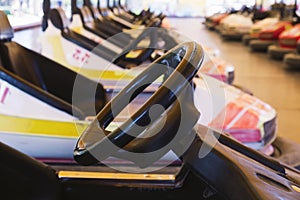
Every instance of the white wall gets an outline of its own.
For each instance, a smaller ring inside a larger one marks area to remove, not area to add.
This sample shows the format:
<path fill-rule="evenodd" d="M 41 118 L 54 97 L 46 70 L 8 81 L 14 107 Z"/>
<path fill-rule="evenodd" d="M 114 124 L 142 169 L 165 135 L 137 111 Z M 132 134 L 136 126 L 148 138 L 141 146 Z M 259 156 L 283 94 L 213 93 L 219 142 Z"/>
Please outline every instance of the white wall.
<path fill-rule="evenodd" d="M 207 1 L 195 0 L 128 0 L 128 7 L 132 10 L 139 12 L 141 9 L 145 9 L 149 8 L 157 13 L 163 12 L 165 14 L 171 16 L 203 16 L 205 9 L 205 2 Z"/>
<path fill-rule="evenodd" d="M 216 12 L 220 11 L 224 11 L 234 7 L 234 8 L 239 9 L 242 5 L 253 6 L 257 1 L 257 4 L 261 4 L 262 0 L 127 0 L 128 6 L 131 9 L 138 12 L 145 8 L 149 8 L 157 13 L 162 12 L 167 15 L 172 16 L 201 16 L 210 15 Z M 271 4 L 275 2 L 280 2 L 280 0 L 263 0 L 263 8 L 269 9 Z M 295 0 L 283 0 L 287 4 L 293 4 Z"/>

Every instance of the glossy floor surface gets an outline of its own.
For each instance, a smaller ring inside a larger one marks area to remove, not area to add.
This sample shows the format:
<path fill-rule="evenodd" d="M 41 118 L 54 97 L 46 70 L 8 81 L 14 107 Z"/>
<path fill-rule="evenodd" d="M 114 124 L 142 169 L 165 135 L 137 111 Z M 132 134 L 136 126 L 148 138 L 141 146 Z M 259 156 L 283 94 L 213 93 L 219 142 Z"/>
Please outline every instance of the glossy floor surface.
<path fill-rule="evenodd" d="M 241 41 L 231 41 L 223 40 L 221 36 L 217 33 L 209 30 L 202 24 L 202 20 L 199 18 L 170 18 L 169 21 L 172 27 L 173 27 L 179 32 L 207 47 L 220 50 L 220 56 L 235 66 L 235 83 L 251 90 L 255 96 L 266 102 L 276 109 L 278 116 L 278 135 L 288 138 L 300 143 L 300 71 L 286 71 L 283 67 L 283 63 L 282 62 L 269 59 L 266 53 L 255 53 L 250 51 L 249 47 L 243 45 Z M 39 37 L 41 33 L 40 27 L 36 29 L 17 32 L 16 31 L 14 40 L 29 48 L 39 51 L 40 47 L 39 42 Z"/>

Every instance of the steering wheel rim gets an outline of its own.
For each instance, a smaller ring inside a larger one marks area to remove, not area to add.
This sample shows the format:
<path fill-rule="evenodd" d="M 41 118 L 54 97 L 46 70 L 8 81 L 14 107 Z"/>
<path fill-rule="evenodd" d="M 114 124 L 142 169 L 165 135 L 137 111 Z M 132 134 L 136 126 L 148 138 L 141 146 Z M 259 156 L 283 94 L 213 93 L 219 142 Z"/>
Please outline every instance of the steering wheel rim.
<path fill-rule="evenodd" d="M 140 64 L 148 58 L 150 57 L 150 56 L 154 51 L 155 44 L 157 43 L 158 38 L 156 32 L 156 28 L 160 26 L 158 25 L 161 24 L 161 21 L 157 19 L 154 19 L 151 23 L 150 27 L 146 27 L 138 37 L 134 39 L 127 45 L 113 62 L 116 63 L 122 62 L 122 61 L 131 63 L 132 62 L 138 65 Z M 148 35 L 150 39 L 150 41 L 148 47 L 143 47 L 142 50 L 137 57 L 132 58 L 128 58 L 126 57 L 127 55 L 130 51 L 138 49 L 138 44 L 146 38 Z M 120 35 L 118 34 L 109 39 L 108 40 L 108 41 L 113 40 L 118 40 L 118 36 L 122 37 L 122 32 Z M 125 68 L 129 68 L 131 67 L 127 67 Z"/>
<path fill-rule="evenodd" d="M 79 138 L 74 151 L 74 158 L 80 165 L 89 165 L 94 164 L 109 157 L 112 153 L 117 151 L 127 145 L 137 137 L 144 130 L 149 123 L 149 114 L 150 108 L 154 105 L 160 105 L 166 110 L 175 102 L 178 95 L 189 85 L 199 69 L 202 63 L 204 55 L 203 51 L 200 45 L 195 42 L 185 42 L 173 48 L 152 63 L 141 73 L 114 97 L 97 115 L 95 119 Z M 110 123 L 114 120 L 115 116 L 121 112 L 132 100 L 161 75 L 169 75 L 158 89 L 141 107 L 116 129 L 111 132 L 105 130 Z M 163 112 L 159 112 L 151 117 L 159 117 Z M 129 102 L 122 100 L 127 98 Z M 163 64 L 166 67 L 158 66 Z M 171 68 L 173 71 L 170 73 Z M 101 154 L 99 157 L 99 151 Z"/>

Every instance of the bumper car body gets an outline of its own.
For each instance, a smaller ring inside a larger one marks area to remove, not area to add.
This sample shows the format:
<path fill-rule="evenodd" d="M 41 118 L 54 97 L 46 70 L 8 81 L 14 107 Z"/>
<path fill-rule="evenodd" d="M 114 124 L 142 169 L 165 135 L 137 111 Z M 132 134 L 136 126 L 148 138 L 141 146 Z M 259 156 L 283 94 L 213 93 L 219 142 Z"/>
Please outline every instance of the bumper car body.
<path fill-rule="evenodd" d="M 250 41 L 253 40 L 258 39 L 259 35 L 259 33 L 262 29 L 278 22 L 278 18 L 267 18 L 260 20 L 254 23 L 252 27 L 250 29 L 249 34 L 244 35 L 242 40 L 245 45 L 249 45 Z"/>
<path fill-rule="evenodd" d="M 280 60 L 283 60 L 285 54 L 291 53 L 295 53 L 296 51 L 297 42 L 300 38 L 300 24 L 294 26 L 290 29 L 283 32 L 279 35 L 279 39 L 278 44 L 277 46 L 273 45 L 269 47 L 268 52 L 269 56 L 272 58 Z"/>
<path fill-rule="evenodd" d="M 285 21 L 280 21 L 275 24 L 270 26 L 263 29 L 259 32 L 259 39 L 257 40 L 252 40 L 249 45 L 252 51 L 257 51 L 267 52 L 269 46 L 277 43 L 278 41 L 279 36 L 282 32 L 291 28 L 292 27 L 291 22 Z"/>

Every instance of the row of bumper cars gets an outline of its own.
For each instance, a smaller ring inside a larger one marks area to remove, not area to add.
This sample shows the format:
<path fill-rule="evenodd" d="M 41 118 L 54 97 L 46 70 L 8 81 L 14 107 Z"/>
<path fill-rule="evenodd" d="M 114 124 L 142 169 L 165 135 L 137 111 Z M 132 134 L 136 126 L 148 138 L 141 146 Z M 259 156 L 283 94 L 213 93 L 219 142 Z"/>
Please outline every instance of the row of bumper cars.
<path fill-rule="evenodd" d="M 255 24 L 263 24 L 265 20 L 269 19 L 270 21 L 266 22 L 265 26 L 259 26 L 261 27 L 257 33 L 253 35 L 246 36 L 243 39 L 244 44 L 249 45 L 252 51 L 257 51 L 266 52 L 270 59 L 278 60 L 283 62 L 283 68 L 288 69 L 297 69 L 299 65 L 299 60 L 297 50 L 297 46 L 299 42 L 300 33 L 299 28 L 299 17 L 297 13 L 297 0 L 294 5 L 286 6 L 279 6 L 277 10 L 280 9 L 280 17 L 277 22 L 275 21 L 272 22 L 270 18 L 256 22 L 253 27 L 253 33 Z"/>
<path fill-rule="evenodd" d="M 207 91 L 213 88 L 218 88 L 221 86 L 224 90 L 226 98 L 224 106 L 222 109 L 216 112 L 210 112 L 204 107 L 195 100 L 196 105 L 198 105 L 200 110 L 204 111 L 206 113 L 210 113 L 211 119 L 204 118 L 198 122 L 201 124 L 209 125 L 218 130 L 225 130 L 235 136 L 238 140 L 255 149 L 263 151 L 271 144 L 276 136 L 275 130 L 276 124 L 276 113 L 273 108 L 251 95 L 251 92 L 242 87 L 237 86 L 233 83 L 234 73 L 234 66 L 220 57 L 217 52 L 212 49 L 204 47 L 204 51 L 206 55 L 203 62 L 202 67 L 199 71 L 199 78 L 195 80 L 196 88 L 195 95 L 201 97 L 199 96 L 210 98 Z M 166 44 L 168 44 L 170 48 L 179 44 L 187 39 L 179 35 L 171 35 L 175 33 L 160 30 L 159 35 L 167 41 Z M 264 107 L 266 109 L 263 109 L 257 113 L 249 110 L 249 114 L 243 113 L 241 119 L 238 119 L 232 116 L 237 116 L 247 107 L 249 106 L 253 108 L 257 106 L 257 110 Z M 246 125 L 249 118 L 248 114 L 252 115 L 254 112 L 258 121 L 265 121 L 263 126 L 259 127 L 260 122 Z M 216 91 L 215 93 L 221 98 L 223 94 Z M 255 132 L 259 129 L 261 129 L 257 132 L 259 136 L 255 138 Z M 249 133 L 252 125 L 253 131 L 250 135 Z M 263 116 L 258 113 L 264 113 L 267 114 Z M 229 83 L 223 85 L 222 82 Z M 216 79 L 221 81 L 213 81 Z M 262 104 L 258 103 L 259 100 Z M 224 113 L 227 113 L 225 117 Z M 236 121 L 237 123 L 233 125 Z"/>
<path fill-rule="evenodd" d="M 260 11 L 255 8 L 247 12 L 240 11 L 233 14 L 229 14 L 218 21 L 217 31 L 219 32 L 224 39 L 235 39 L 242 40 L 245 45 L 249 45 L 251 40 L 255 40 L 250 48 L 254 51 L 267 51 L 268 46 L 275 43 L 278 39 L 278 35 L 284 30 L 290 29 L 289 27 L 282 29 L 277 27 L 278 30 L 268 30 L 267 26 L 268 27 L 276 26 L 280 26 L 278 21 L 281 19 L 281 21 L 285 21 L 293 23 L 293 16 L 295 11 L 294 6 L 287 6 L 284 4 L 279 4 L 275 3 L 272 7 L 270 11 L 261 11 L 261 13 L 266 13 L 265 17 L 257 18 L 254 17 L 254 14 Z M 260 38 L 259 33 L 263 28 L 266 33 Z M 279 24 L 274 25 L 275 21 Z M 272 38 L 270 32 L 274 33 L 273 34 Z M 264 35 L 267 34 L 267 39 Z M 216 13 L 215 16 L 219 16 Z"/>
<path fill-rule="evenodd" d="M 108 1 L 107 4 L 107 8 L 111 10 L 114 15 L 123 19 L 127 21 L 132 22 L 136 21 L 136 18 L 140 17 L 145 10 L 141 10 L 143 11 L 138 15 L 133 15 L 133 13 L 129 12 L 127 11 L 129 10 L 125 10 L 123 6 L 120 5 L 120 2 L 117 2 L 113 0 L 114 1 Z M 100 6 L 100 3 L 99 4 Z"/>
<path fill-rule="evenodd" d="M 75 64 L 76 60 L 73 58 L 75 54 L 86 55 L 86 54 L 96 59 L 97 55 L 90 55 L 97 52 L 98 47 L 122 39 L 124 35 L 127 37 L 129 32 L 132 35 L 139 35 L 138 37 L 129 41 L 125 41 L 128 43 L 133 43 L 126 47 L 126 51 L 117 47 L 117 48 L 111 46 L 115 52 L 122 52 L 125 54 L 118 59 L 118 64 L 115 59 L 113 62 L 119 65 L 123 68 L 132 68 L 132 71 L 136 71 L 133 67 L 128 67 L 128 63 L 135 66 L 146 60 L 155 49 L 159 48 L 165 51 L 175 46 L 175 45 L 187 40 L 186 38 L 180 39 L 184 37 L 180 36 L 170 36 L 173 32 L 160 28 L 155 29 L 154 26 L 151 28 L 139 30 L 134 30 L 119 34 L 105 40 L 96 35 L 94 35 L 82 28 L 82 23 L 80 20 L 76 25 L 77 17 L 73 14 L 73 22 L 68 26 L 73 28 L 68 28 L 83 36 L 77 40 L 73 40 L 73 44 L 64 34 L 62 38 L 60 34 L 55 35 L 55 30 L 52 29 L 54 28 L 50 22 L 49 27 L 46 31 L 42 50 L 42 54 L 63 64 L 68 62 L 67 66 L 74 69 L 72 66 L 76 65 L 77 71 L 81 71 L 90 77 L 90 73 L 86 70 L 81 70 L 84 68 L 88 68 L 91 70 L 97 70 L 95 67 L 96 63 L 81 65 L 80 60 Z M 225 65 L 218 64 L 218 70 L 213 71 L 209 70 L 206 72 L 212 75 L 217 76 L 230 84 L 233 79 L 233 68 L 231 64 Z M 136 44 L 142 39 L 145 41 L 144 37 L 150 37 L 150 42 L 146 43 L 147 46 L 139 46 L 136 52 L 132 51 L 129 53 L 128 47 L 135 48 L 132 44 Z M 86 44 L 80 40 L 82 38 L 94 44 L 91 47 L 83 49 L 84 45 L 79 44 Z M 158 36 L 162 41 L 163 45 L 157 46 L 156 41 L 156 32 L 159 32 Z M 54 51 L 62 51 L 57 49 L 59 47 L 63 48 L 63 54 L 55 57 Z M 97 45 L 97 41 L 102 44 L 93 49 L 92 53 L 86 51 L 91 49 Z M 154 19 L 153 25 L 157 26 L 158 21 Z M 112 58 L 117 58 L 116 53 L 109 57 Z M 123 70 L 119 67 L 115 67 L 114 69 Z M 122 42 L 119 42 L 119 46 L 121 46 Z M 94 73 L 91 78 L 95 77 Z M 119 64 L 121 60 L 123 64 Z M 154 51 L 157 55 L 157 50 Z M 54 43 L 54 37 L 56 38 Z M 61 58 L 63 56 L 66 58 Z M 56 15 L 56 17 L 60 15 Z"/>
<path fill-rule="evenodd" d="M 155 44 L 156 37 L 152 33 L 152 29 L 132 30 L 131 33 L 135 33 L 137 36 L 122 46 L 122 42 L 119 42 L 119 46 L 114 44 L 121 38 L 125 37 L 129 34 L 121 33 L 107 39 L 107 40 L 84 29 L 80 18 L 74 16 L 72 23 L 67 19 L 63 9 L 56 9 L 52 9 L 50 13 L 50 19 L 48 28 L 44 32 L 42 47 L 42 54 L 64 65 L 93 79 L 97 79 L 100 73 L 105 73 L 104 67 L 108 72 L 110 67 L 113 70 L 119 70 L 120 74 L 125 69 L 133 68 L 129 71 L 134 71 L 134 67 L 149 59 L 153 49 L 147 47 Z M 147 37 L 146 42 L 142 43 L 141 40 Z M 135 48 L 139 48 L 138 50 L 134 52 Z M 57 54 L 56 52 L 61 52 L 61 54 Z M 65 22 L 62 24 L 58 22 Z"/>
<path fill-rule="evenodd" d="M 276 113 L 274 109 L 265 103 L 235 87 L 225 83 L 226 81 L 221 81 L 216 78 L 212 74 L 206 75 L 208 71 L 204 71 L 199 73 L 195 79 L 195 101 L 196 107 L 200 112 L 205 113 L 198 123 L 204 125 L 209 125 L 219 130 L 227 130 L 225 131 L 235 133 L 236 138 L 248 145 L 258 150 L 262 150 L 272 142 L 275 136 L 274 126 L 276 128 Z M 111 74 L 105 69 L 106 65 L 103 65 L 104 69 L 97 72 L 96 67 L 100 65 L 98 62 L 93 63 L 95 79 L 87 74 L 81 73 L 90 80 L 90 84 L 83 84 L 91 88 L 95 88 L 89 85 L 100 82 L 103 84 L 103 90 L 105 90 L 106 96 L 111 96 L 111 92 L 118 91 L 138 74 L 142 72 L 141 70 L 133 76 L 132 74 L 123 80 L 122 75 L 117 76 L 120 71 L 111 71 Z M 46 58 L 37 54 L 31 53 L 27 50 L 21 53 L 32 58 L 32 64 L 28 64 L 29 67 L 35 66 L 38 70 L 39 68 L 43 69 L 43 63 L 47 63 Z M 56 71 L 64 70 L 74 75 L 72 81 L 70 81 L 66 74 L 61 79 L 65 81 L 69 80 L 68 84 L 72 86 L 79 83 L 75 83 L 75 72 L 66 68 L 66 66 L 57 64 L 49 64 L 49 66 L 58 66 Z M 58 85 L 59 81 L 57 81 L 55 86 L 57 90 L 63 91 L 63 94 L 69 93 L 69 103 L 77 99 L 74 96 L 74 88 L 66 87 L 65 91 L 57 88 L 60 88 L 68 83 L 62 83 Z M 209 106 L 201 103 L 204 96 L 205 102 L 213 102 L 213 98 L 221 100 L 218 109 L 214 108 L 212 104 Z M 152 92 L 156 91 L 161 82 L 160 78 L 153 87 Z M 249 117 L 257 119 L 251 124 L 245 124 L 244 121 L 246 122 Z M 78 133 L 75 130 L 69 137 L 74 141 Z M 13 46 L 11 44 L 17 45 L 19 50 L 24 48 L 13 42 L 9 42 L 5 45 Z M 215 90 L 212 88 L 223 88 L 219 91 L 214 91 L 213 96 L 209 90 Z M 203 64 L 207 66 L 212 63 L 214 63 L 204 59 Z M 79 130 L 85 127 L 87 122 L 81 122 Z M 93 116 L 92 112 L 82 118 Z M 56 72 L 50 73 L 42 72 L 48 74 L 46 75 L 56 74 Z M 52 157 L 48 154 L 40 157 Z M 261 112 L 259 111 L 261 107 L 266 108 Z M 46 77 L 41 75 L 40 79 L 44 79 Z M 105 99 L 103 100 L 101 105 L 104 106 Z M 55 78 L 47 78 L 51 80 L 55 80 Z M 34 60 L 44 60 L 40 62 Z M 89 109 L 93 112 L 93 107 Z M 88 62 L 92 63 L 92 61 L 87 60 Z M 87 62 L 84 63 L 88 66 Z M 8 63 L 6 66 L 10 66 Z M 217 73 L 219 70 L 217 67 Z M 272 124 L 267 126 L 266 124 Z M 69 150 L 64 152 L 70 152 Z"/>
<path fill-rule="evenodd" d="M 288 12 L 291 10 L 286 10 L 287 13 L 282 13 L 282 17 L 286 19 L 285 21 L 281 20 L 278 16 L 274 17 L 279 10 L 274 9 L 268 18 L 263 18 L 265 19 L 255 21 L 251 27 L 249 34 L 244 35 L 242 41 L 245 46 L 249 46 L 251 51 L 259 51 L 268 53 L 270 58 L 274 58 L 278 60 L 283 60 L 285 69 L 295 69 L 299 67 L 300 60 L 297 51 L 297 43 L 300 48 L 299 42 L 298 25 L 295 21 L 300 17 L 295 17 L 292 21 L 289 17 L 296 13 L 294 9 L 293 12 Z M 298 163 L 300 159 L 294 152 L 299 148 L 299 145 L 280 136 L 274 136 L 269 144 L 264 147 L 262 151 L 268 154 L 294 166 L 295 167 L 299 167 Z M 271 122 L 271 119 L 270 123 L 266 123 L 265 126 L 270 128 L 271 127 L 275 128 Z M 228 113 L 235 111 L 234 105 L 232 108 L 228 108 Z M 236 134 L 233 131 L 231 134 L 232 135 Z M 244 139 L 239 138 L 239 142 Z M 290 145 L 291 148 L 285 148 Z M 234 136 L 237 138 L 240 136 Z M 247 143 L 245 140 L 243 143 Z M 242 102 L 241 100 L 238 104 Z M 215 124 L 213 121 L 211 123 Z M 222 34 L 220 35 L 223 38 Z M 254 120 L 250 120 L 253 122 Z"/>
<path fill-rule="evenodd" d="M 60 8 L 53 8 L 48 13 L 48 27 L 44 27 L 45 32 L 43 52 L 39 54 L 12 41 L 13 33 L 5 14 L 0 11 L 0 117 L 2 122 L 0 128 L 0 150 L 3 155 L 0 167 L 1 183 L 3 191 L 2 197 L 9 199 L 89 199 L 107 195 L 111 198 L 124 198 L 139 199 L 143 198 L 182 199 L 187 197 L 206 199 L 299 199 L 300 172 L 295 168 L 296 162 L 285 163 L 281 161 L 283 154 L 265 151 L 276 141 L 276 111 L 268 104 L 232 85 L 232 79 L 221 77 L 227 70 L 222 71 L 218 68 L 212 73 L 208 72 L 211 61 L 207 58 L 209 50 L 192 41 L 176 41 L 177 37 L 173 38 L 170 31 L 152 27 L 147 30 L 137 29 L 135 33 L 125 32 L 131 39 L 128 44 L 118 45 L 91 33 L 87 33 L 82 25 L 79 30 L 77 25 L 72 24 Z M 154 59 L 149 55 L 143 58 L 139 57 L 146 49 L 155 52 L 158 44 L 161 54 Z M 111 11 L 124 20 L 130 21 L 135 18 L 121 12 L 114 11 L 117 7 L 107 7 Z M 146 41 L 147 47 L 142 49 L 139 44 Z M 280 140 L 275 150 L 281 150 Z M 206 69 L 200 70 L 203 65 L 207 65 Z M 163 37 L 164 33 L 171 37 Z M 227 65 L 220 61 L 219 65 Z"/>
<path fill-rule="evenodd" d="M 83 6 L 82 8 L 78 8 L 78 12 L 81 18 L 82 24 L 83 27 L 87 30 L 97 35 L 102 38 L 107 39 L 108 39 L 114 35 L 122 32 L 124 28 L 116 26 L 115 25 L 114 27 L 112 23 L 102 23 L 101 19 L 99 18 L 100 14 L 98 13 L 96 8 L 93 9 L 96 10 L 92 13 L 88 6 Z M 133 38 L 128 35 L 124 34 L 121 35 L 124 35 L 124 39 L 122 38 L 118 38 L 119 40 L 114 41 L 114 44 L 119 46 L 123 46 L 124 47 L 128 41 L 132 40 Z M 78 16 L 74 16 L 74 13 L 73 16 L 73 20 L 77 20 L 76 17 Z M 92 17 L 95 16 L 95 19 Z"/>
<path fill-rule="evenodd" d="M 155 14 L 149 11 L 149 10 L 141 12 L 140 16 L 134 18 L 134 20 L 129 20 L 122 18 L 118 16 L 108 7 L 101 7 L 101 5 L 98 5 L 97 7 L 100 13 L 104 19 L 105 20 L 108 22 L 112 23 L 123 28 L 128 29 L 136 28 L 140 26 L 147 26 L 147 24 L 152 17 L 158 17 L 162 20 L 165 16 L 161 14 L 157 16 L 153 15 Z"/>
<path fill-rule="evenodd" d="M 256 8 L 256 4 L 253 8 L 243 7 L 237 12 L 229 13 L 217 13 L 211 16 L 205 18 L 205 22 L 204 23 L 209 29 L 218 31 L 224 39 L 235 40 L 244 40 L 248 45 L 248 40 L 253 37 L 250 37 L 252 26 L 256 23 L 266 18 L 270 18 L 274 15 L 267 11 L 262 11 Z"/>
<path fill-rule="evenodd" d="M 81 7 L 83 8 L 78 8 L 78 12 L 81 18 L 81 23 L 78 23 L 78 26 L 81 26 L 86 30 L 98 36 L 103 40 L 107 40 L 117 46 L 121 48 L 124 48 L 129 45 L 135 38 L 136 40 L 138 36 L 137 36 L 133 34 L 129 34 L 135 32 L 131 29 L 127 30 L 123 29 L 120 30 L 110 31 L 110 27 L 104 24 L 100 24 L 94 21 L 93 17 L 94 13 L 91 13 L 91 9 L 86 6 Z M 160 18 L 154 18 L 149 21 L 149 22 L 146 27 L 142 27 L 138 29 L 145 29 L 148 27 L 160 27 L 162 22 Z M 146 37 L 145 33 L 143 37 Z M 144 61 L 147 58 L 143 58 Z M 77 29 L 79 28 L 81 27 L 77 27 Z M 152 46 L 155 44 L 151 44 Z M 76 16 L 73 17 L 76 18 Z"/>
<path fill-rule="evenodd" d="M 288 44 L 284 44 L 285 42 L 289 42 L 290 39 L 285 40 L 287 35 L 291 35 L 294 31 L 290 30 L 297 22 L 299 18 L 296 13 L 297 9 L 297 0 L 294 5 L 286 5 L 282 3 L 274 5 L 273 10 L 278 12 L 278 20 L 275 24 L 271 24 L 262 29 L 258 34 L 259 40 L 253 40 L 249 45 L 251 50 L 256 51 L 260 51 L 269 53 L 270 58 L 281 60 L 283 59 L 284 54 L 289 53 L 293 45 Z"/>

